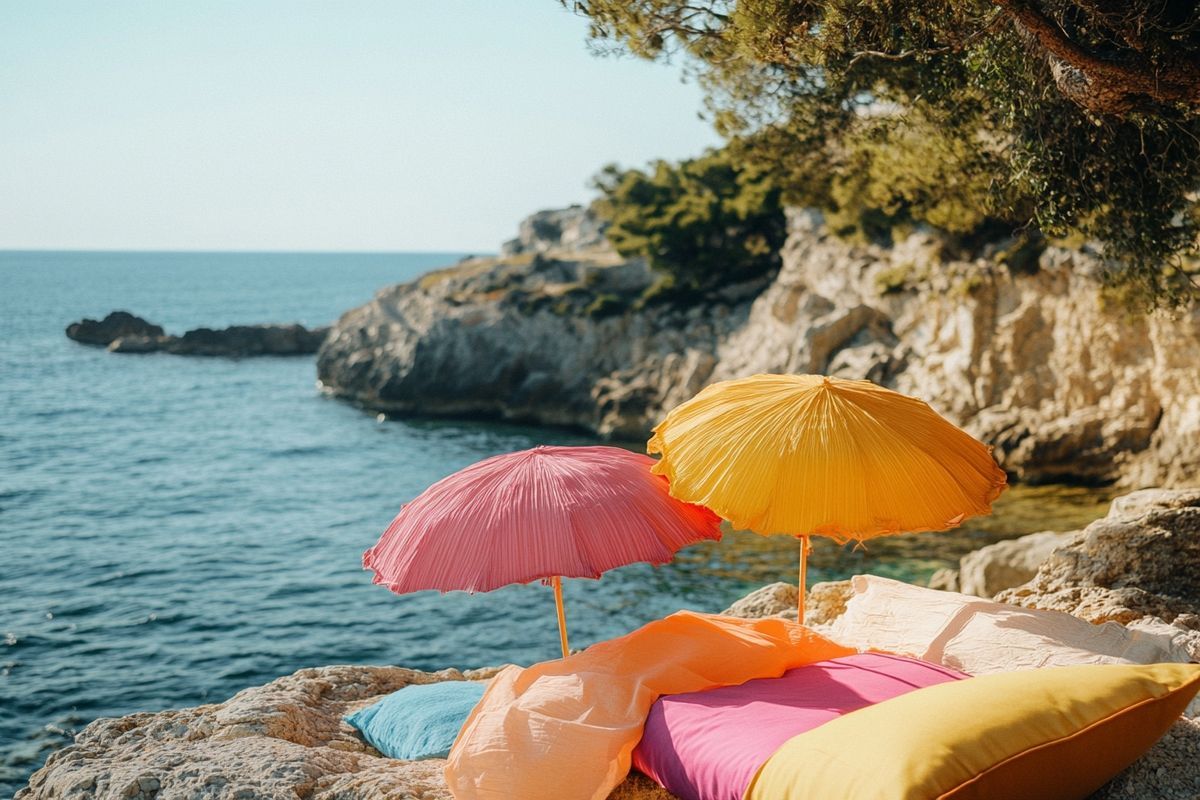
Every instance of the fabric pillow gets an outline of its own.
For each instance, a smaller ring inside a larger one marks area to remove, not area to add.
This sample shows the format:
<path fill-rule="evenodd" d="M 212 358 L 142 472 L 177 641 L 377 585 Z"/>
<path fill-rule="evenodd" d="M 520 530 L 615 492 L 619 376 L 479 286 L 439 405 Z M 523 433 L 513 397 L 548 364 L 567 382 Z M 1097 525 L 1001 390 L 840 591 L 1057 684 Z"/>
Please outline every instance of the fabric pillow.
<path fill-rule="evenodd" d="M 450 754 L 443 773 L 455 800 L 562 800 L 566 798 L 607 798 L 627 776 L 632 752 L 642 734 L 646 717 L 657 698 L 782 675 L 792 667 L 856 654 L 792 621 L 775 618 L 745 619 L 683 611 L 650 622 L 625 636 L 591 645 L 584 652 L 523 668 L 510 666 L 500 671 L 471 715 Z"/>
<path fill-rule="evenodd" d="M 365 740 L 381 753 L 390 758 L 409 760 L 446 757 L 471 711 L 484 694 L 486 683 L 473 681 L 446 681 L 430 684 L 412 684 L 388 695 L 372 705 L 346 716 L 345 720 L 361 732 Z"/>
<path fill-rule="evenodd" d="M 737 685 L 662 697 L 652 706 L 640 741 L 632 756 L 633 765 L 682 800 L 740 800 L 759 768 L 777 749 L 794 736 L 857 709 L 927 686 L 968 677 L 960 673 L 913 659 L 878 653 L 868 653 L 833 659 L 791 669 L 781 677 L 756 679 Z"/>
<path fill-rule="evenodd" d="M 920 658 L 974 675 L 1044 667 L 1089 664 L 1144 664 L 1189 661 L 1186 650 L 1173 645 L 1169 636 L 1130 629 L 1113 622 L 1097 625 L 1062 612 L 1027 609 L 957 593 L 935 590 L 869 575 L 852 578 L 854 594 L 847 603 L 845 612 L 823 631 L 837 642 L 862 650 L 874 649 Z"/>
<path fill-rule="evenodd" d="M 745 795 L 746 800 L 782 800 L 799 797 L 958 800 L 990 798 L 1020 798 L 1024 800 L 1068 800 L 1085 798 L 1139 757 L 1170 727 L 1200 687 L 1200 664 L 1159 664 L 1155 665 L 1091 665 L 995 674 L 927 687 L 848 714 L 789 740 L 765 763 Z"/>

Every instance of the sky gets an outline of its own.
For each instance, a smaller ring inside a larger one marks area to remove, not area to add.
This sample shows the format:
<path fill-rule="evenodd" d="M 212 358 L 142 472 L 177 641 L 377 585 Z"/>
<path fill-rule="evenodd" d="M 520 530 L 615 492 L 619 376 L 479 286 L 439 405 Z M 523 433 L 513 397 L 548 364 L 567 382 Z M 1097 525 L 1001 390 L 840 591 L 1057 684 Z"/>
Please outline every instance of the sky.
<path fill-rule="evenodd" d="M 702 95 L 674 66 L 592 55 L 586 44 L 586 23 L 553 0 L 202 0 L 0 0 L 0 249 L 79 249 L 397 251 L 402 250 L 494 252 L 529 212 L 589 200 L 588 178 L 609 162 L 635 167 L 655 158 L 687 158 L 719 142 L 708 123 L 698 118 Z"/>

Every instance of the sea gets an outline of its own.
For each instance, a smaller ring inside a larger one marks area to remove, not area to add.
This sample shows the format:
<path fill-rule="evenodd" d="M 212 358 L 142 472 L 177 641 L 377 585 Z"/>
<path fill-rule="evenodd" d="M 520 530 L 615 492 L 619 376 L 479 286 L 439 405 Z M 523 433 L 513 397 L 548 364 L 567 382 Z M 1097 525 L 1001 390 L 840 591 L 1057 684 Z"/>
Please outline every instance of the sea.
<path fill-rule="evenodd" d="M 487 456 L 543 444 L 592 444 L 595 440 L 582 432 L 487 422 L 385 417 L 320 392 L 313 357 L 219 358 L 115 354 L 67 340 L 63 328 L 72 321 L 125 309 L 179 334 L 192 327 L 271 322 L 326 325 L 382 288 L 458 261 L 460 253 L 303 253 L 8 252 L 0 252 L 0 797 L 13 794 L 53 751 L 95 718 L 221 701 L 238 691 L 305 667 L 344 663 L 392 664 L 425 669 L 532 663 L 555 656 L 558 645 L 552 590 L 536 583 L 476 595 L 427 592 L 399 597 L 372 583 L 360 560 L 401 507 L 437 479 Z M 790 539 L 730 531 L 723 542 L 692 546 L 663 568 L 635 565 L 608 572 L 602 579 L 565 581 L 567 615 L 573 647 L 611 638 L 680 608 L 719 612 L 754 586 L 795 578 L 798 544 Z M 892 537 L 856 549 L 817 541 L 810 566 L 811 583 L 866 572 L 919 581 L 983 544 L 1041 529 L 1073 529 L 1102 514 L 1110 497 L 1103 488 L 1013 487 L 997 504 L 994 514 L 947 533 Z"/>

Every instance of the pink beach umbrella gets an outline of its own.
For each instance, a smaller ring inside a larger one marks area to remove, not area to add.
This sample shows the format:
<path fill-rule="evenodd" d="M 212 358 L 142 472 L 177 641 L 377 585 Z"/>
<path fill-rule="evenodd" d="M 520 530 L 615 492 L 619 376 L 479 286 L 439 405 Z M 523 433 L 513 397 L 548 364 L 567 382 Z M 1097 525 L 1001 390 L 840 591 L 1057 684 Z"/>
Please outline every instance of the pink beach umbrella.
<path fill-rule="evenodd" d="M 375 545 L 363 554 L 363 568 L 375 571 L 373 581 L 401 594 L 422 590 L 485 592 L 510 584 L 543 580 L 554 588 L 563 656 L 569 654 L 561 586 L 561 577 L 599 578 L 606 570 L 642 561 L 657 565 L 670 561 L 678 549 L 701 540 L 720 540 L 720 519 L 707 509 L 671 498 L 666 478 L 652 473 L 653 458 L 614 447 L 541 447 L 488 458 L 440 480 L 404 507 Z"/>

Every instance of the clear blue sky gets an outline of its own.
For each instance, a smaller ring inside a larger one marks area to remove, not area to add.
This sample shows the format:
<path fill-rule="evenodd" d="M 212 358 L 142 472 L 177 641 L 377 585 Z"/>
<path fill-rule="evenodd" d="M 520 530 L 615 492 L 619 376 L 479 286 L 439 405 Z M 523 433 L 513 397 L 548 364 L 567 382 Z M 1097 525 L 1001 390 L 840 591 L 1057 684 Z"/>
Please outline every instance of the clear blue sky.
<path fill-rule="evenodd" d="M 605 163 L 639 164 L 656 157 L 677 158 L 696 154 L 718 140 L 699 118 L 700 90 L 681 81 L 678 68 L 623 58 L 596 58 L 585 47 L 586 23 L 551 0 L 348 0 L 336 3 L 295 0 L 0 0 L 0 248 L 71 249 L 494 250 L 528 211 L 586 200 L 588 177 Z"/>

